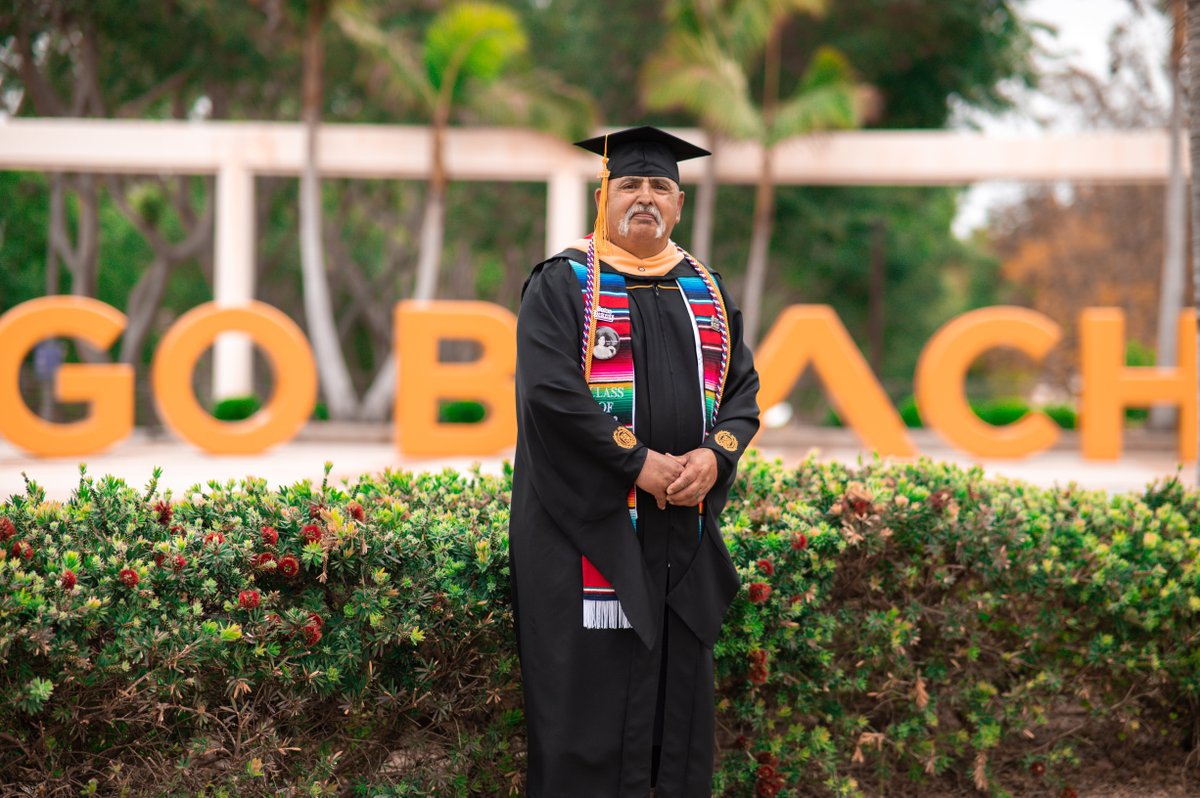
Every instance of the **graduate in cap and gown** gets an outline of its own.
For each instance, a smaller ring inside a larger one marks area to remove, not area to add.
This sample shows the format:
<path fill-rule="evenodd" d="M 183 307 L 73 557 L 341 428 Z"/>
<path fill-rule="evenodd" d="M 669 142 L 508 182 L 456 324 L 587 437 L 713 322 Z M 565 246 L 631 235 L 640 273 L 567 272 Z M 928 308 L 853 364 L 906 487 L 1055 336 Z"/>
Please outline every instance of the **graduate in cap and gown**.
<path fill-rule="evenodd" d="M 714 748 L 713 646 L 740 579 L 720 534 L 719 519 L 740 458 L 758 428 L 757 375 L 743 339 L 742 316 L 716 275 L 669 238 L 684 207 L 677 162 L 710 153 L 654 127 L 639 127 L 577 143 L 604 158 L 594 232 L 534 268 L 524 287 L 518 322 L 516 391 L 518 424 L 510 528 L 514 614 L 523 679 L 528 741 L 527 794 L 530 798 L 648 798 L 700 798 L 711 795 Z"/>

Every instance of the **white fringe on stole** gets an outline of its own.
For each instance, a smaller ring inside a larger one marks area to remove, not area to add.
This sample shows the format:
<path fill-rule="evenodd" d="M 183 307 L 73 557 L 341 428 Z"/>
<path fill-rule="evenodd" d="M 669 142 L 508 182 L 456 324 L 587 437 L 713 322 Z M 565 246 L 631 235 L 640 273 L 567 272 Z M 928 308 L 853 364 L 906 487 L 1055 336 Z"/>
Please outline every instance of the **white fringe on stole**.
<path fill-rule="evenodd" d="M 585 599 L 583 601 L 583 624 L 585 628 L 594 629 L 633 629 L 631 625 L 617 599 Z"/>

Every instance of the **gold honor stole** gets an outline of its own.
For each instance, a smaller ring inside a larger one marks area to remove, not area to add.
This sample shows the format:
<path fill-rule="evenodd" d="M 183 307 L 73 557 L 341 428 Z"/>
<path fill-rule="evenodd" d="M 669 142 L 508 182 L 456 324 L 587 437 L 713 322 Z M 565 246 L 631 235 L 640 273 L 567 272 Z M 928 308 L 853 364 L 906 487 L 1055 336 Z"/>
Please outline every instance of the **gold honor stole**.
<path fill-rule="evenodd" d="M 629 449 L 636 445 L 634 362 L 631 341 L 631 323 L 625 278 L 619 273 L 600 271 L 593 242 L 589 240 L 586 264 L 570 261 L 583 293 L 584 321 L 581 344 L 581 366 L 590 391 L 600 407 L 620 424 L 614 434 L 615 442 Z M 704 423 L 704 438 L 714 427 L 728 371 L 730 348 L 727 313 L 720 292 L 707 269 L 676 244 L 679 255 L 694 269 L 696 275 L 676 278 L 693 324 L 698 378 Z M 631 629 L 612 584 L 582 556 L 583 626 L 590 629 Z M 633 529 L 637 527 L 636 485 L 631 487 L 626 500 Z M 701 535 L 704 515 L 702 504 L 698 509 Z"/>

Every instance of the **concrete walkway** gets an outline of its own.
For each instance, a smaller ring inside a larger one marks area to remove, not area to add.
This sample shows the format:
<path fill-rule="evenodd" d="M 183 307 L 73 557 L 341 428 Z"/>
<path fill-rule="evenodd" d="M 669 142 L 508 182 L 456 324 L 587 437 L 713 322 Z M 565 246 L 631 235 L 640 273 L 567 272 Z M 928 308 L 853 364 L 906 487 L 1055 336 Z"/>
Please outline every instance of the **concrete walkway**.
<path fill-rule="evenodd" d="M 152 438 L 141 432 L 107 452 L 84 458 L 90 476 L 116 475 L 137 486 L 145 486 L 155 465 L 165 470 L 159 487 L 178 491 L 213 480 L 224 481 L 251 475 L 264 478 L 273 486 L 306 479 L 320 481 L 325 461 L 333 461 L 333 476 L 338 480 L 389 468 L 415 470 L 468 469 L 477 463 L 484 473 L 498 473 L 513 451 L 486 458 L 415 459 L 402 457 L 391 443 L 390 428 L 327 423 L 310 425 L 293 441 L 259 456 L 211 456 L 170 437 Z M 988 474 L 1006 476 L 1045 486 L 1076 484 L 1113 492 L 1138 491 L 1157 478 L 1176 474 L 1175 442 L 1171 436 L 1136 430 L 1126 432 L 1124 457 L 1116 463 L 1100 463 L 1080 458 L 1077 436 L 1068 432 L 1054 449 L 1024 461 L 978 460 L 951 448 L 927 430 L 913 430 L 913 441 L 922 455 L 968 467 L 979 462 Z M 756 443 L 762 455 L 794 466 L 814 448 L 821 459 L 850 463 L 872 458 L 850 430 L 829 428 L 791 427 L 763 432 Z M 78 484 L 80 458 L 36 459 L 0 440 L 0 501 L 25 490 L 22 471 L 45 488 L 50 498 L 67 499 Z M 1184 467 L 1181 478 L 1187 485 L 1196 485 L 1194 463 Z"/>

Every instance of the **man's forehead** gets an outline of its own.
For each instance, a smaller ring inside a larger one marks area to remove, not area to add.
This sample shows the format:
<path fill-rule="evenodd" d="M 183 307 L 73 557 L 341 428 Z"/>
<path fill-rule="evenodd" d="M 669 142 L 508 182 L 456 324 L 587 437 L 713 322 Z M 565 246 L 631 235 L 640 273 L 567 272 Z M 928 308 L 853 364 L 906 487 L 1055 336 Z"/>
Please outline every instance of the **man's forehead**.
<path fill-rule="evenodd" d="M 678 183 L 669 177 L 658 175 L 643 176 L 631 175 L 627 175 L 614 179 L 619 184 L 623 184 L 633 182 L 640 183 L 647 180 L 652 181 L 660 181 L 678 187 Z"/>

